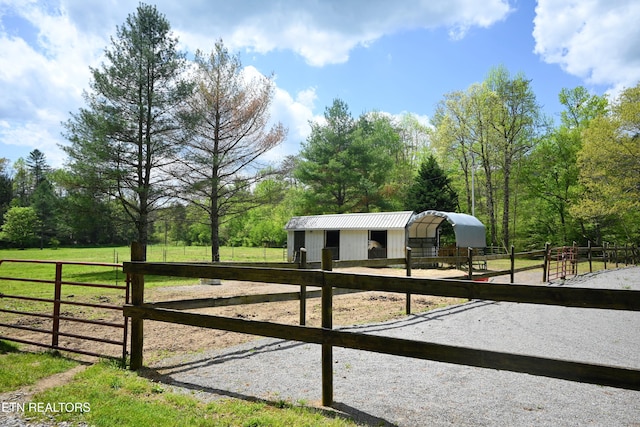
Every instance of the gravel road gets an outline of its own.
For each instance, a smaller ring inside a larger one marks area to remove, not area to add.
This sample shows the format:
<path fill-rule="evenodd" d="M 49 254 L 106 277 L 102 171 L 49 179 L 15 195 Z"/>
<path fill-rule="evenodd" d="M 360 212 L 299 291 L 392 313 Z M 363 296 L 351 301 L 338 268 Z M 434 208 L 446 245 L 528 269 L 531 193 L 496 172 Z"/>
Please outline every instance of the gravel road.
<path fill-rule="evenodd" d="M 572 382 L 490 369 L 475 368 L 339 348 L 334 348 L 334 409 L 369 425 L 408 426 L 428 425 L 435 426 L 640 426 L 640 392 Z M 474 300 L 467 303 L 380 324 L 342 328 L 368 333 L 468 347 L 640 369 L 640 312 L 570 308 Z M 321 351 L 318 345 L 271 339 L 261 339 L 237 347 L 163 360 L 150 370 L 148 375 L 160 375 L 163 381 L 206 400 L 229 397 L 321 405 Z M 582 276 L 553 286 L 572 286 L 640 290 L 640 267 L 630 267 Z"/>

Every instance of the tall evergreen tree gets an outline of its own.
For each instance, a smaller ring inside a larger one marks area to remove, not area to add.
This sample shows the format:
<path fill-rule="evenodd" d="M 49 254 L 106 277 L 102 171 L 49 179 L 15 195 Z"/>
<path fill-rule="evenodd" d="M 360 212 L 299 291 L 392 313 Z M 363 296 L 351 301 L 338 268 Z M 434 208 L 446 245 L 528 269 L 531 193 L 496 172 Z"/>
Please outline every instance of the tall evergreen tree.
<path fill-rule="evenodd" d="M 46 174 L 50 168 L 46 160 L 46 155 L 37 149 L 35 149 L 29 153 L 29 156 L 26 161 L 26 165 L 28 168 L 33 178 L 34 189 L 46 178 Z"/>
<path fill-rule="evenodd" d="M 429 210 L 434 210 L 448 212 L 455 212 L 459 209 L 458 200 L 458 196 L 451 186 L 451 180 L 438 164 L 434 156 L 431 155 L 421 163 L 418 174 L 413 184 L 409 189 L 407 198 L 406 209 L 418 212 Z"/>
<path fill-rule="evenodd" d="M 357 120 L 353 119 L 344 100 L 336 99 L 331 106 L 325 109 L 326 124 L 312 124 L 311 134 L 303 144 L 295 175 L 309 190 L 305 193 L 306 213 L 330 213 L 365 212 L 386 208 L 385 185 L 389 180 L 394 164 L 403 149 L 399 134 L 386 117 L 378 114 L 364 114 Z"/>
<path fill-rule="evenodd" d="M 70 167 L 76 175 L 78 185 L 93 187 L 119 201 L 137 231 L 137 241 L 145 245 L 148 240 L 150 215 L 169 196 L 171 180 L 164 171 L 179 146 L 176 142 L 181 123 L 176 117 L 181 105 L 190 94 L 192 86 L 183 78 L 186 62 L 183 54 L 177 51 L 177 39 L 173 37 L 167 19 L 152 6 L 140 3 L 134 14 L 130 14 L 123 25 L 117 28 L 117 36 L 111 40 L 111 45 L 105 52 L 106 62 L 92 71 L 91 92 L 84 95 L 87 107 L 83 108 L 66 123 L 67 135 L 72 144 L 64 148 L 70 159 Z"/>

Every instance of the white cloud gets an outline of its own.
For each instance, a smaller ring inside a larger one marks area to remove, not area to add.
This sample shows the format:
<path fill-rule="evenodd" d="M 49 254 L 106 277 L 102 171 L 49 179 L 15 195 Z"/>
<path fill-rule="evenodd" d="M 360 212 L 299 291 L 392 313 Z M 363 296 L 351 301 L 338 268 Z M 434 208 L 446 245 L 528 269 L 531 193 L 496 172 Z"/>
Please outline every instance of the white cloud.
<path fill-rule="evenodd" d="M 326 1 L 274 0 L 270 1 L 238 0 L 231 2 L 224 0 L 157 0 L 157 9 L 168 18 L 184 49 L 208 51 L 217 39 L 222 38 L 231 51 L 244 49 L 250 52 L 263 53 L 279 50 L 293 50 L 309 64 L 316 66 L 345 62 L 354 48 L 367 45 L 385 35 L 400 31 L 422 28 L 447 28 L 454 37 L 461 37 L 471 27 L 486 27 L 506 17 L 511 9 L 508 0 L 489 0 L 480 3 L 475 0 L 392 2 L 385 0 Z M 115 36 L 116 26 L 122 26 L 127 16 L 134 13 L 138 2 L 131 0 L 108 0 L 97 2 L 82 0 L 27 1 L 19 0 L 0 0 L 0 119 L 4 125 L 0 128 L 0 144 L 42 149 L 53 166 L 61 166 L 63 155 L 56 145 L 67 142 L 62 138 L 60 123 L 84 104 L 81 95 L 90 83 L 90 66 L 98 66 L 110 36 Z M 288 154 L 296 152 L 309 133 L 309 120 L 321 120 L 322 116 L 314 116 L 315 88 L 307 88 L 294 96 L 277 87 L 271 117 L 289 127 L 289 138 L 280 151 Z"/>
<path fill-rule="evenodd" d="M 67 119 L 68 112 L 76 110 L 82 101 L 82 92 L 90 78 L 89 65 L 95 65 L 106 43 L 105 38 L 80 33 L 63 10 L 46 10 L 37 3 L 18 2 L 11 10 L 0 9 L 0 17 L 14 25 L 0 27 L 0 94 L 0 117 L 4 118 L 7 125 L 0 130 L 0 142 L 8 145 L 37 148 L 46 153 L 48 162 L 53 166 L 61 166 L 64 156 L 57 145 L 65 142 L 61 134 L 60 122 Z"/>
<path fill-rule="evenodd" d="M 310 133 L 311 129 L 310 123 L 319 120 L 319 117 L 315 116 L 313 112 L 316 95 L 315 88 L 310 88 L 303 90 L 296 94 L 295 99 L 286 91 L 280 88 L 276 87 L 271 109 L 271 122 L 275 123 L 279 122 L 288 128 L 288 132 L 287 139 L 279 146 L 272 150 L 264 156 L 265 160 L 273 162 L 279 162 L 284 156 L 296 154 L 299 151 L 300 143 L 304 142 Z"/>
<path fill-rule="evenodd" d="M 563 0 L 539 0 L 534 21 L 535 26 L 533 33 L 536 43 L 534 51 L 542 57 L 545 62 L 560 65 L 564 71 L 584 79 L 587 83 L 612 87 L 617 91 L 624 86 L 634 86 L 640 79 L 640 25 L 640 3 L 635 0 L 597 0 L 581 1 Z"/>
<path fill-rule="evenodd" d="M 181 40 L 190 50 L 198 47 L 204 49 L 220 36 L 232 50 L 245 49 L 251 52 L 265 53 L 276 50 L 291 50 L 303 57 L 308 64 L 315 66 L 347 62 L 351 51 L 358 46 L 365 46 L 386 35 L 401 31 L 425 28 L 429 29 L 448 28 L 451 38 L 460 39 L 472 26 L 485 28 L 503 19 L 512 11 L 508 0 L 488 0 L 480 3 L 475 0 L 392 2 L 387 0 L 327 1 L 306 2 L 297 0 L 261 1 L 240 0 L 235 2 L 219 1 L 195 1 L 187 7 L 165 0 L 158 2 L 158 7 L 170 17 L 173 25 Z"/>

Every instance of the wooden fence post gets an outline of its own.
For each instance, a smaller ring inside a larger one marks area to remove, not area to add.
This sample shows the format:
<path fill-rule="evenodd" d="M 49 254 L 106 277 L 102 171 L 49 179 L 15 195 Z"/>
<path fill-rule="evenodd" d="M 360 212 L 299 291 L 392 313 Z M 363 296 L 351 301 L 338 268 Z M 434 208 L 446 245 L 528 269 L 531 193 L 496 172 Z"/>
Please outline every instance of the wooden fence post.
<path fill-rule="evenodd" d="M 412 271 L 411 262 L 412 264 L 412 248 L 407 246 L 406 249 L 406 254 L 405 258 L 406 266 L 406 275 L 407 277 L 411 277 Z M 406 296 L 406 305 L 405 310 L 407 315 L 411 314 L 411 293 L 407 293 Z"/>
<path fill-rule="evenodd" d="M 131 351 L 130 370 L 137 370 L 141 368 L 143 364 L 143 320 L 132 316 L 131 321 Z M 133 306 L 141 306 L 144 302 L 144 275 L 133 274 L 131 280 L 131 301 Z M 137 242 L 132 242 L 131 247 L 131 261 L 146 261 L 146 246 Z"/>
<path fill-rule="evenodd" d="M 588 242 L 588 255 L 589 269 L 589 273 L 591 273 L 593 272 L 592 259 L 592 244 L 590 240 Z"/>
<path fill-rule="evenodd" d="M 543 277 L 543 283 L 547 283 L 548 281 L 549 274 L 548 270 L 550 265 L 550 244 L 546 242 L 544 252 Z"/>
<path fill-rule="evenodd" d="M 607 270 L 607 259 L 608 255 L 607 252 L 608 246 L 606 242 L 603 242 L 603 256 L 604 270 Z"/>
<path fill-rule="evenodd" d="M 331 406 L 333 402 L 333 358 L 332 345 L 325 338 L 322 345 L 322 406 Z M 332 329 L 332 295 L 333 293 L 331 283 L 327 282 L 326 275 L 322 285 L 321 304 L 321 325 L 323 329 Z M 322 271 L 332 271 L 332 254 L 331 250 L 327 248 L 322 248 Z"/>
<path fill-rule="evenodd" d="M 619 265 L 618 256 L 618 248 L 617 243 L 614 243 L 614 256 L 615 266 L 617 269 Z"/>
<path fill-rule="evenodd" d="M 473 248 L 469 247 L 467 248 L 468 254 L 468 280 L 472 280 L 473 278 Z"/>
<path fill-rule="evenodd" d="M 628 243 L 625 243 L 624 252 L 624 262 L 625 266 L 628 266 Z"/>
<path fill-rule="evenodd" d="M 54 294 L 53 316 L 52 329 L 52 346 L 55 350 L 59 343 L 59 330 L 61 297 L 62 275 L 62 263 L 57 262 L 56 265 L 55 275 Z"/>
<path fill-rule="evenodd" d="M 510 264 L 511 268 L 510 275 L 510 283 L 515 283 L 515 250 L 514 245 L 511 246 L 510 257 Z"/>
<path fill-rule="evenodd" d="M 300 285 L 300 325 L 306 325 L 306 285 Z M 307 265 L 307 252 L 306 248 L 300 248 L 300 262 L 299 269 L 306 269 Z"/>

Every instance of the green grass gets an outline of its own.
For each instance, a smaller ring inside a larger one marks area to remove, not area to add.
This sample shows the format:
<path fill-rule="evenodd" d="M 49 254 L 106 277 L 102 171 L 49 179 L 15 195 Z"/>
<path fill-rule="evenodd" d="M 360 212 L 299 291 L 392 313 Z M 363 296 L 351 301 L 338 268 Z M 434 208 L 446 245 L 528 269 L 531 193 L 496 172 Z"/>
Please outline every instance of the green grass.
<path fill-rule="evenodd" d="M 52 249 L 0 250 L 0 260 L 6 260 L 0 264 L 0 277 L 31 279 L 51 281 L 55 280 L 56 268 L 55 264 L 24 262 L 13 262 L 8 260 L 27 260 L 81 262 L 114 263 L 122 263 L 130 260 L 130 249 L 126 247 L 99 248 L 66 248 Z M 125 278 L 120 268 L 98 266 L 62 265 L 62 280 L 68 282 L 91 283 L 115 285 L 124 285 Z M 156 246 L 150 245 L 147 249 L 147 260 L 159 262 L 201 262 L 210 260 L 210 247 L 196 247 Z M 286 255 L 282 248 L 243 248 L 222 247 L 220 258 L 224 261 L 251 262 L 281 262 Z M 51 299 L 55 296 L 53 283 L 40 283 L 6 280 L 0 279 L 0 294 L 15 295 Z M 120 290 L 87 287 L 64 284 L 62 288 L 62 300 L 90 301 L 100 297 L 107 297 L 122 304 L 124 292 Z M 0 308 L 22 311 L 37 312 L 47 312 L 51 310 L 51 303 L 28 302 L 6 298 L 0 300 Z M 186 278 L 145 276 L 145 285 L 147 289 L 162 286 L 169 286 L 193 284 L 197 280 Z M 68 307 L 68 311 L 73 312 L 79 310 L 74 307 Z"/>
<path fill-rule="evenodd" d="M 35 384 L 39 380 L 48 376 L 65 371 L 77 365 L 79 362 L 62 357 L 55 353 L 48 352 L 44 353 L 28 353 L 20 352 L 18 346 L 0 340 L 0 392 L 4 392 L 14 390 L 24 386 Z"/>
<path fill-rule="evenodd" d="M 27 416 L 42 417 L 53 415 L 57 422 L 68 422 L 85 423 L 96 426 L 131 426 L 152 425 L 157 427 L 192 426 L 352 426 L 356 424 L 323 411 L 282 401 L 274 402 L 249 402 L 241 400 L 227 399 L 205 404 L 189 395 L 170 392 L 163 385 L 141 377 L 130 371 L 123 370 L 113 363 L 103 362 L 92 366 L 80 373 L 69 383 L 63 386 L 54 388 L 33 396 L 32 401 L 53 404 L 60 402 L 75 402 L 86 403 L 90 410 L 53 413 L 27 413 Z"/>

